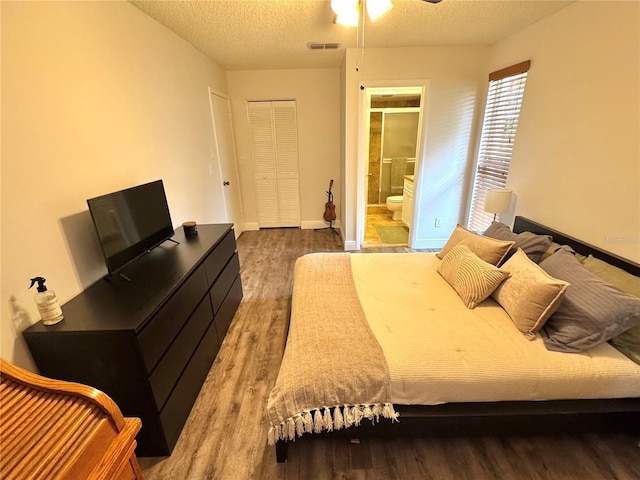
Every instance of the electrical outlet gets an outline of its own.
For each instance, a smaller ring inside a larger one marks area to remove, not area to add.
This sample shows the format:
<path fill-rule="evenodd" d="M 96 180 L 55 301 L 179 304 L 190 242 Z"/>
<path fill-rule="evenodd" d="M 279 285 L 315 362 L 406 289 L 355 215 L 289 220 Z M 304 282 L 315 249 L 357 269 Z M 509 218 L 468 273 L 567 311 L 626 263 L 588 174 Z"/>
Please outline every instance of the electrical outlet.
<path fill-rule="evenodd" d="M 442 227 L 442 218 L 440 217 L 435 217 L 434 227 L 438 228 Z"/>

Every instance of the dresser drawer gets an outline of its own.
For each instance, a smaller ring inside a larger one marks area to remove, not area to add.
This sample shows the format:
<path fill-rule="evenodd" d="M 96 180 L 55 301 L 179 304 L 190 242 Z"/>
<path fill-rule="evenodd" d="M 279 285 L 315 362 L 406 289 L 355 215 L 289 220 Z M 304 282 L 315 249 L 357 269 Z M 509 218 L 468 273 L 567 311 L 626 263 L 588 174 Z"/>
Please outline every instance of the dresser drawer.
<path fill-rule="evenodd" d="M 147 371 L 151 372 L 185 323 L 196 306 L 207 292 L 207 286 L 205 269 L 201 266 L 194 272 L 151 320 L 139 336 L 141 351 Z"/>
<path fill-rule="evenodd" d="M 212 323 L 204 336 L 170 396 L 160 414 L 160 419 L 170 451 L 174 447 L 194 403 L 207 376 L 219 349 L 216 331 Z"/>
<path fill-rule="evenodd" d="M 210 291 L 214 314 L 218 311 L 231 286 L 238 275 L 239 269 L 239 264 L 238 255 L 235 253 L 220 275 L 213 286 Z"/>
<path fill-rule="evenodd" d="M 240 274 L 239 276 L 238 274 L 233 284 L 222 304 L 219 310 L 215 313 L 214 322 L 218 335 L 219 340 L 221 344 L 232 321 L 238 306 L 242 300 L 243 294 Z"/>
<path fill-rule="evenodd" d="M 162 408 L 182 372 L 213 319 L 213 313 L 209 299 L 205 296 L 158 364 L 150 378 L 151 387 L 158 409 Z"/>
<path fill-rule="evenodd" d="M 235 252 L 236 248 L 236 244 L 233 230 L 230 230 L 204 261 L 204 266 L 206 270 L 206 274 L 209 288 L 212 285 L 231 257 Z"/>

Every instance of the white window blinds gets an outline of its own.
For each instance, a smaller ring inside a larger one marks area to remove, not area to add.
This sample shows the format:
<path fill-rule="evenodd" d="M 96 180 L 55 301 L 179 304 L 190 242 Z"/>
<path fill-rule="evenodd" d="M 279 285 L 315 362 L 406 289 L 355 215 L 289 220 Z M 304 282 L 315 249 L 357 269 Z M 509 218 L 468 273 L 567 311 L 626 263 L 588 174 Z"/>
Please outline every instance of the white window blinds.
<path fill-rule="evenodd" d="M 487 228 L 493 219 L 493 213 L 484 211 L 486 191 L 492 188 L 505 188 L 514 144 L 524 89 L 530 62 L 527 61 L 489 74 L 489 88 L 483 123 L 482 132 L 469 215 L 468 227 L 473 230 L 483 230 Z"/>

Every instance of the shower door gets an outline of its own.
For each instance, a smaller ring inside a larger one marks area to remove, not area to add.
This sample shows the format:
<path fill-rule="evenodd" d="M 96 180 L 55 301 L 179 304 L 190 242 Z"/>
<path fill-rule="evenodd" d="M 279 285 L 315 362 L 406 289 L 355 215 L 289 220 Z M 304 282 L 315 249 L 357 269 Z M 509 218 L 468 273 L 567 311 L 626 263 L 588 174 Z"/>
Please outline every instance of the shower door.
<path fill-rule="evenodd" d="M 369 205 L 384 204 L 388 196 L 402 195 L 404 175 L 413 175 L 415 171 L 416 148 L 418 136 L 419 111 L 410 111 L 406 108 L 386 108 L 382 111 L 371 111 L 370 116 L 368 193 L 367 197 Z"/>

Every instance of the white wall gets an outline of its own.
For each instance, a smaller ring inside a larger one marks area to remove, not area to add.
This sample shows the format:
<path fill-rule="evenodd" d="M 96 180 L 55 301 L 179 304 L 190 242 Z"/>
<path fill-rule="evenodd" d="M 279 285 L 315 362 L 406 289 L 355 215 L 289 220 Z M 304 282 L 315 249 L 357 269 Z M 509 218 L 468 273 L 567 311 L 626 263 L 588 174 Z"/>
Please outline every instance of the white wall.
<path fill-rule="evenodd" d="M 339 124 L 340 131 L 339 152 L 339 159 L 341 176 L 341 180 L 338 184 L 342 199 L 348 197 L 344 193 L 348 191 L 345 184 L 346 158 L 346 94 L 347 76 L 346 72 L 347 64 L 347 58 L 346 54 L 340 68 L 340 99 Z M 346 227 L 344 219 L 347 218 L 346 211 L 346 207 L 347 201 L 345 200 L 338 205 L 337 211 L 339 211 L 339 218 L 343 219 L 340 231 L 343 244 L 346 244 L 346 240 L 345 231 Z"/>
<path fill-rule="evenodd" d="M 479 110 L 486 94 L 487 79 L 485 75 L 488 47 L 435 47 L 427 48 L 366 49 L 365 62 L 357 73 L 355 68 L 361 56 L 355 49 L 348 49 L 346 59 L 345 140 L 344 151 L 345 201 L 346 209 L 343 221 L 347 248 L 356 242 L 356 197 L 358 138 L 358 114 L 361 107 L 359 100 L 361 82 L 384 87 L 385 81 L 414 81 L 416 87 L 428 83 L 428 95 L 423 125 L 425 136 L 419 160 L 422 164 L 420 176 L 416 177 L 416 189 L 420 190 L 416 212 L 420 212 L 421 217 L 413 220 L 417 230 L 415 247 L 425 248 L 441 246 L 464 215 L 466 207 L 466 189 L 471 161 L 474 155 L 475 143 L 474 129 L 480 116 Z M 435 217 L 442 217 L 442 227 L 434 228 Z"/>
<path fill-rule="evenodd" d="M 87 198 L 160 178 L 164 180 L 174 225 L 189 219 L 204 223 L 222 222 L 220 178 L 209 175 L 209 163 L 214 139 L 207 87 L 227 91 L 225 72 L 199 52 L 127 2 L 2 2 L 2 83 L 1 256 L 2 260 L 1 291 L 1 356 L 30 369 L 34 367 L 19 331 L 40 318 L 33 302 L 34 292 L 27 290 L 31 276 L 46 276 L 49 285 L 64 303 L 106 273 L 85 202 Z M 14 312 L 8 307 L 12 294 L 23 311 Z"/>
<path fill-rule="evenodd" d="M 508 181 L 517 196 L 516 212 L 635 261 L 640 261 L 640 2 L 602 2 L 578 2 L 537 23 L 495 46 L 487 72 L 528 59 L 532 62 L 528 77 Z"/>
<path fill-rule="evenodd" d="M 246 226 L 253 223 L 256 229 L 258 219 L 254 183 L 254 172 L 250 145 L 246 104 L 248 100 L 296 100 L 297 109 L 302 228 L 317 228 L 325 226 L 323 220 L 324 206 L 327 199 L 326 192 L 330 179 L 335 179 L 334 204 L 341 206 L 340 183 L 340 127 L 339 123 L 340 101 L 340 69 L 309 69 L 303 70 L 229 71 L 227 75 L 232 109 Z M 339 206 L 336 210 L 339 222 Z"/>

